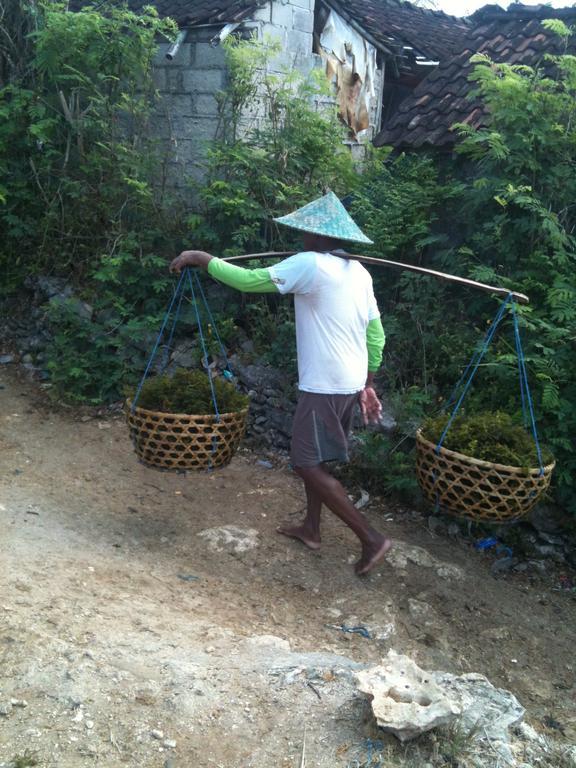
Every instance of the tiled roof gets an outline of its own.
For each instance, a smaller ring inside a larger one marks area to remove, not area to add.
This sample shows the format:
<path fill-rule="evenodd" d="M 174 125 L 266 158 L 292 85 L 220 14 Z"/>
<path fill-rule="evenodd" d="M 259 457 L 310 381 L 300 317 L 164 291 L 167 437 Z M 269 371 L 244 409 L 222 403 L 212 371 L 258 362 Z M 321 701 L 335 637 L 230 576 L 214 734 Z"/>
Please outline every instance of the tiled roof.
<path fill-rule="evenodd" d="M 415 149 L 428 146 L 450 148 L 457 139 L 450 127 L 459 121 L 479 128 L 488 124 L 489 116 L 481 101 L 470 99 L 469 94 L 476 85 L 468 80 L 473 68 L 470 59 L 475 53 L 484 53 L 498 63 L 521 64 L 532 66 L 541 64 L 546 53 L 560 54 L 565 51 L 563 41 L 542 26 L 541 20 L 548 18 L 560 18 L 570 22 L 576 22 L 576 8 L 554 9 L 543 6 L 524 6 L 516 4 L 506 12 L 498 6 L 486 6 L 471 17 L 475 25 L 469 32 L 459 52 L 451 58 L 444 61 L 417 86 L 412 94 L 405 99 L 374 141 L 377 146 L 390 145 L 400 148 Z"/>
<path fill-rule="evenodd" d="M 146 5 L 153 5 L 162 17 L 171 17 L 181 26 L 190 26 L 198 24 L 239 22 L 249 17 L 265 0 L 127 0 L 128 7 L 136 12 Z M 70 10 L 77 10 L 82 7 L 89 5 L 89 0 L 70 0 Z M 108 4 L 120 4 L 119 0 L 108 0 Z"/>
<path fill-rule="evenodd" d="M 440 11 L 434 11 L 416 6 L 402 0 L 324 0 L 328 5 L 332 7 L 346 19 L 353 20 L 385 48 L 407 58 L 418 55 L 425 59 L 441 61 L 460 47 L 469 27 L 465 20 L 448 15 Z M 406 47 L 412 48 L 414 52 L 409 52 Z"/>
<path fill-rule="evenodd" d="M 407 60 L 416 55 L 424 59 L 441 60 L 457 46 L 467 28 L 466 22 L 441 12 L 419 8 L 402 0 L 325 0 L 326 4 L 333 8 L 345 18 L 352 18 L 360 28 L 372 35 L 381 46 Z M 249 17 L 265 0 L 126 0 L 130 9 L 136 11 L 148 4 L 154 5 L 161 16 L 169 16 L 176 20 L 180 26 L 190 26 L 198 24 L 239 22 Z M 70 9 L 77 10 L 95 0 L 70 0 Z M 103 0 L 109 4 L 120 4 L 120 0 Z M 414 52 L 406 50 L 406 46 L 413 48 Z"/>

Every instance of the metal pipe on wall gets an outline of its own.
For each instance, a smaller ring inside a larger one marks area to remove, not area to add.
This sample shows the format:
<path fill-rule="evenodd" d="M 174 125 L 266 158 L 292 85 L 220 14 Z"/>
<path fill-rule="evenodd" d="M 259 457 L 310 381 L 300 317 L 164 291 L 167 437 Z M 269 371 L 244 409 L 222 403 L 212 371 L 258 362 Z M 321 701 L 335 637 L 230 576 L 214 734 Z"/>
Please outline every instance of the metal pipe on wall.
<path fill-rule="evenodd" d="M 186 40 L 187 30 L 181 30 L 178 35 L 175 41 L 165 54 L 166 59 L 170 61 L 174 59 L 178 52 L 183 42 Z"/>

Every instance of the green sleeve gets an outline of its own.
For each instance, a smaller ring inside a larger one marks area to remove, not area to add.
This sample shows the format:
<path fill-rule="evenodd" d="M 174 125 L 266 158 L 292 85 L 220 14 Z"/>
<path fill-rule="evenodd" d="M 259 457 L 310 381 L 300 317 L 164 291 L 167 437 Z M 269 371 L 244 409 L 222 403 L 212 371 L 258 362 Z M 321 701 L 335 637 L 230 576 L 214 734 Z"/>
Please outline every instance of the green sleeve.
<path fill-rule="evenodd" d="M 213 258 L 208 265 L 208 273 L 217 280 L 242 292 L 278 293 L 278 290 L 271 278 L 268 269 L 264 268 L 254 269 L 247 269 L 229 263 L 217 258 Z"/>
<path fill-rule="evenodd" d="M 385 333 L 380 318 L 378 317 L 369 322 L 366 331 L 366 343 L 368 351 L 368 368 L 369 372 L 376 372 L 380 367 L 382 360 L 382 354 L 385 342 Z"/>

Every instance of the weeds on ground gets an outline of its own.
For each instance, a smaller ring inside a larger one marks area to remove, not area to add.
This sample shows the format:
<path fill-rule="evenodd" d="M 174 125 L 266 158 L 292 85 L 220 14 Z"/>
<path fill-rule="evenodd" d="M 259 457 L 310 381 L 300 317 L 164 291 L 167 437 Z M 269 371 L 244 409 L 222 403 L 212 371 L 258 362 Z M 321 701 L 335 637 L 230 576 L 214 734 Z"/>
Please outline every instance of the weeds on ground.
<path fill-rule="evenodd" d="M 467 758 L 472 757 L 477 750 L 478 726 L 466 727 L 460 719 L 448 726 L 439 729 L 431 735 L 433 750 L 433 759 L 446 768 L 465 768 Z"/>
<path fill-rule="evenodd" d="M 39 765 L 38 761 L 34 753 L 32 753 L 26 750 L 23 755 L 16 755 L 13 759 L 11 763 L 11 768 L 31 768 Z"/>
<path fill-rule="evenodd" d="M 460 720 L 446 727 L 438 729 L 422 736 L 416 740 L 404 745 L 396 741 L 393 737 L 369 738 L 359 747 L 351 751 L 347 768 L 421 768 L 425 765 L 436 768 L 472 768 L 476 763 L 472 761 L 479 754 L 479 745 L 477 741 L 478 731 L 476 727 L 468 728 Z"/>
<path fill-rule="evenodd" d="M 565 768 L 575 768 L 576 764 L 576 747 L 556 744 L 547 744 L 546 748 L 542 750 L 540 754 L 535 758 L 533 753 L 528 757 L 533 761 L 535 768 Z"/>

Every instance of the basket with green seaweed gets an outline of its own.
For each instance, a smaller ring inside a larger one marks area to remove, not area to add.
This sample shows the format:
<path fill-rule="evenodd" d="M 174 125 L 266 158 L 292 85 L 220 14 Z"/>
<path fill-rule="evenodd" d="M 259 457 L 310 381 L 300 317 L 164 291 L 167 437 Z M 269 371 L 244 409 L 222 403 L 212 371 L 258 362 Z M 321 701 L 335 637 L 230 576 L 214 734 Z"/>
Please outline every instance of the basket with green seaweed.
<path fill-rule="evenodd" d="M 161 375 L 146 380 L 139 393 L 137 407 L 133 407 L 134 392 L 129 393 L 126 406 L 126 414 L 131 436 L 138 456 L 145 464 L 165 469 L 203 469 L 223 466 L 229 462 L 237 449 L 245 431 L 248 408 L 248 397 L 238 392 L 232 383 L 217 378 L 210 381 L 205 372 L 179 369 L 172 375 Z M 214 400 L 218 405 L 218 413 L 215 407 Z"/>
<path fill-rule="evenodd" d="M 447 414 L 426 421 L 417 434 L 417 474 L 419 483 L 426 498 L 443 509 L 456 515 L 480 521 L 507 522 L 518 519 L 529 512 L 549 487 L 555 463 L 553 456 L 543 447 L 540 458 L 532 436 L 509 415 L 501 412 L 487 412 L 470 416 L 457 416 L 444 437 L 442 447 L 437 448 L 449 420 Z"/>

